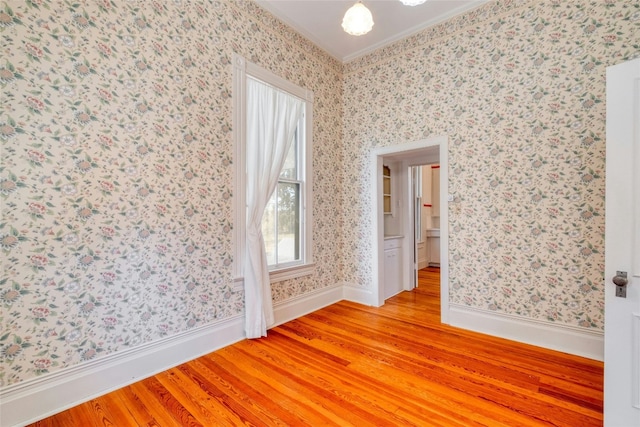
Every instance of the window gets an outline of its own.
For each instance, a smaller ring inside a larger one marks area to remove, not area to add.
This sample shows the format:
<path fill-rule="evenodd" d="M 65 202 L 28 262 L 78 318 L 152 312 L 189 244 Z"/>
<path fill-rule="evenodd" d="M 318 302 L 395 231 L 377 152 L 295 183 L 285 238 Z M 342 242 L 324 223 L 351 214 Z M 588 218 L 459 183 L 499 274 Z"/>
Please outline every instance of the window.
<path fill-rule="evenodd" d="M 304 241 L 306 237 L 304 231 L 304 208 L 302 201 L 305 188 L 304 171 L 304 116 L 296 130 L 294 141 L 287 155 L 284 167 L 280 174 L 276 190 L 269 201 L 262 220 L 262 229 L 269 269 L 276 270 L 304 263 Z"/>
<path fill-rule="evenodd" d="M 310 274 L 313 270 L 312 237 L 312 190 L 311 186 L 312 168 L 312 127 L 313 93 L 281 78 L 247 61 L 237 54 L 234 58 L 234 94 L 234 125 L 236 180 L 235 198 L 236 222 L 234 229 L 236 236 L 234 271 L 236 282 L 240 282 L 243 273 L 241 267 L 245 249 L 246 197 L 245 183 L 247 176 L 245 154 L 246 104 L 245 87 L 247 78 L 253 78 L 282 91 L 286 92 L 304 101 L 304 113 L 297 126 L 294 141 L 287 155 L 285 163 L 279 177 L 277 187 L 268 204 L 261 223 L 271 281 L 275 282 Z"/>

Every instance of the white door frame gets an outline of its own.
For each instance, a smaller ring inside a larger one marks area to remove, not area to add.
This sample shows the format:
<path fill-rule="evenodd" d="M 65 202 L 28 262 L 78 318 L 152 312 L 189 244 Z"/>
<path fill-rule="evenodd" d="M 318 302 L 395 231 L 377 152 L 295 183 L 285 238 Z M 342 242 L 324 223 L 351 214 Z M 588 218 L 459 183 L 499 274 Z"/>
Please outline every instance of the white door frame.
<path fill-rule="evenodd" d="M 432 138 L 391 146 L 375 148 L 372 152 L 371 161 L 371 175 L 370 188 L 373 206 L 375 211 L 373 229 L 371 240 L 374 257 L 372 269 L 372 297 L 371 306 L 382 306 L 384 302 L 384 221 L 382 193 L 382 179 L 381 172 L 384 159 L 390 159 L 403 162 L 403 167 L 425 164 L 434 163 L 432 153 L 439 152 L 439 156 L 435 159 L 440 165 L 440 187 L 441 225 L 441 319 L 441 323 L 449 323 L 448 248 L 448 177 L 448 136 L 440 136 Z M 404 238 L 402 248 L 405 277 L 409 277 L 413 257 L 409 256 L 413 239 Z M 403 227 L 405 236 L 409 236 L 411 232 L 411 226 L 410 222 L 412 215 L 409 209 L 404 209 Z M 407 193 L 408 180 L 400 178 L 401 186 L 400 193 L 404 198 Z"/>

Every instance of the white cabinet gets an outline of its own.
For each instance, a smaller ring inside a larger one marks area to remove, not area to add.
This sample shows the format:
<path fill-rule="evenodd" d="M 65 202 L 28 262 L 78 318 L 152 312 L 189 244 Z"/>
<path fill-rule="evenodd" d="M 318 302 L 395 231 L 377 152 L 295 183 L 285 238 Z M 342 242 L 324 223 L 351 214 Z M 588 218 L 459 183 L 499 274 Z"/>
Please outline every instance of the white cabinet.
<path fill-rule="evenodd" d="M 401 247 L 402 237 L 385 238 L 384 245 L 384 298 L 387 299 L 392 296 L 397 294 L 403 290 L 402 257 L 402 251 Z"/>
<path fill-rule="evenodd" d="M 426 232 L 427 249 L 428 257 L 428 266 L 440 266 L 440 229 L 427 229 Z"/>
<path fill-rule="evenodd" d="M 426 236 L 423 241 L 417 243 L 418 259 L 418 269 L 421 269 L 427 267 L 429 262 L 428 257 L 428 251 L 426 241 Z"/>

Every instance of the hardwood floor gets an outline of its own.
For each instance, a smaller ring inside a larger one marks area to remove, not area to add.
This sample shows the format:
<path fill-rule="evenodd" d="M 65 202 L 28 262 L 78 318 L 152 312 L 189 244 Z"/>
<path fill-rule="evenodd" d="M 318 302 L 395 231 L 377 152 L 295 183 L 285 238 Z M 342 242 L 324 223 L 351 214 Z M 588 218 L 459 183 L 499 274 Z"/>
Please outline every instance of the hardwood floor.
<path fill-rule="evenodd" d="M 267 338 L 243 341 L 73 408 L 34 424 L 38 426 L 348 426 L 602 426 L 603 365 L 599 362 L 445 326 L 439 323 L 438 269 L 420 270 L 418 289 L 395 296 L 379 309 L 348 302 L 341 302 L 270 330 Z"/>

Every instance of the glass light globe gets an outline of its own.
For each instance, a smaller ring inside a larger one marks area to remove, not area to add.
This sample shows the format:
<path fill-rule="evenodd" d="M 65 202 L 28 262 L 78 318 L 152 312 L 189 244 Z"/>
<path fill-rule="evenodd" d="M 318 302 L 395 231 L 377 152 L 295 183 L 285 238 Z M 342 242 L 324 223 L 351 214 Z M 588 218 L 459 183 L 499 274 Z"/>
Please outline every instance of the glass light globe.
<path fill-rule="evenodd" d="M 368 33 L 372 28 L 374 24 L 371 12 L 360 1 L 348 9 L 342 21 L 342 26 L 345 32 L 352 35 L 359 36 Z"/>
<path fill-rule="evenodd" d="M 400 0 L 404 5 L 409 6 L 416 6 L 422 4 L 426 2 L 426 0 Z"/>

